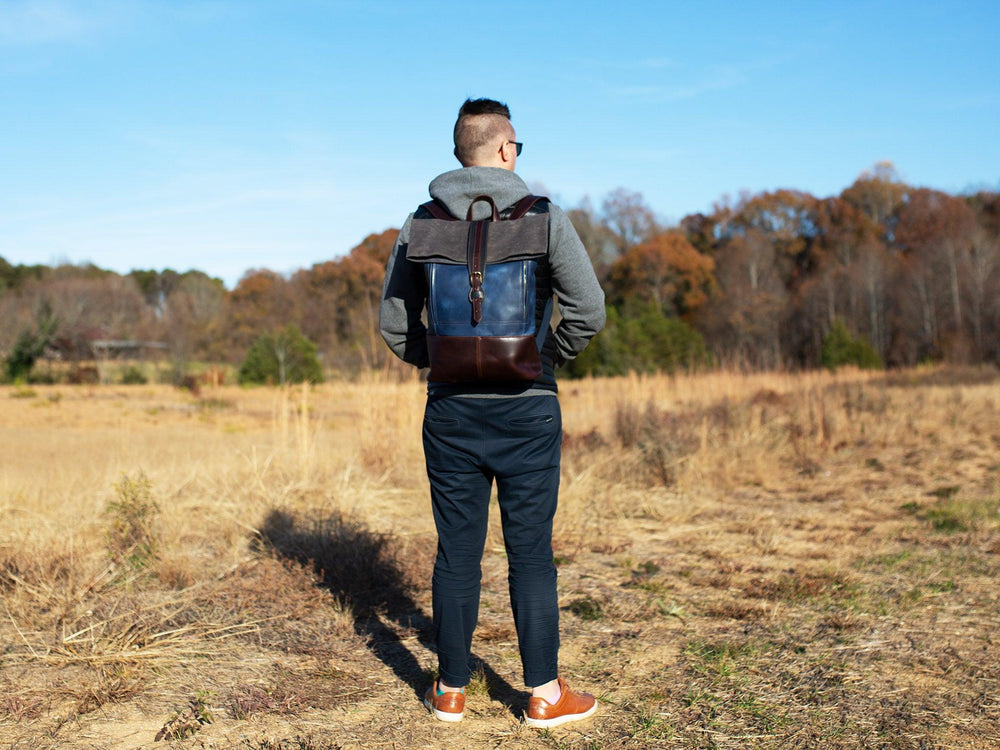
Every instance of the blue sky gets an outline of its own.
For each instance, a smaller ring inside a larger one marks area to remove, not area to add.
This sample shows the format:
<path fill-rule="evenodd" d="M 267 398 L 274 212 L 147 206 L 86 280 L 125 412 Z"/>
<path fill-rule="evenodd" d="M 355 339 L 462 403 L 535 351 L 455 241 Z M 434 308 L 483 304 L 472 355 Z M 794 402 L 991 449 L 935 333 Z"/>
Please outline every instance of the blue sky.
<path fill-rule="evenodd" d="M 906 182 L 956 193 L 974 187 L 1000 188 L 1000 9 L 999 2 L 543 2 L 402 2 L 205 0 L 0 0 L 0 255 L 14 263 L 89 262 L 124 273 L 133 268 L 199 269 L 224 279 L 230 289 L 247 269 L 264 267 L 285 273 L 344 254 L 369 233 L 400 225 L 435 175 L 458 166 L 451 154 L 454 116 L 465 97 L 491 96 L 508 102 L 524 152 L 517 169 L 529 184 L 571 208 L 588 196 L 594 205 L 617 186 L 637 191 L 666 222 L 709 209 L 723 195 L 788 187 L 823 196 L 836 194 L 877 161 L 890 159 Z"/>

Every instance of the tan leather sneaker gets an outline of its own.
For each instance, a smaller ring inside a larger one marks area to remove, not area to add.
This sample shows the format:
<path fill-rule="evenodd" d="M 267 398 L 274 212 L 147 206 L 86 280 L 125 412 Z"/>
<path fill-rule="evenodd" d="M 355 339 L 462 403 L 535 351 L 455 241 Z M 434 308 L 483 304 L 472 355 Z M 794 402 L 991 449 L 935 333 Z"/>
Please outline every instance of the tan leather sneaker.
<path fill-rule="evenodd" d="M 463 717 L 465 698 L 464 692 L 445 692 L 439 695 L 437 691 L 437 683 L 436 681 L 425 691 L 424 704 L 434 715 L 437 719 L 448 722 L 460 722 Z"/>
<path fill-rule="evenodd" d="M 571 690 L 562 678 L 557 678 L 561 693 L 559 700 L 554 705 L 539 697 L 530 697 L 525 722 L 529 726 L 537 728 L 549 728 L 573 721 L 585 719 L 591 716 L 596 710 L 596 700 L 593 695 L 586 693 L 578 693 Z"/>

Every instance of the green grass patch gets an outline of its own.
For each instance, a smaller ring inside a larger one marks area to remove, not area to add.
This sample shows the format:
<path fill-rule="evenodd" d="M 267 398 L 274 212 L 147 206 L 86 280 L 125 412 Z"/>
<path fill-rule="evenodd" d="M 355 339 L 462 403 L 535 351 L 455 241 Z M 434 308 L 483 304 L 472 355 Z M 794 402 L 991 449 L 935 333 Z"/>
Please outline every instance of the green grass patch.
<path fill-rule="evenodd" d="M 684 654 L 689 657 L 692 669 L 698 673 L 720 677 L 730 677 L 736 673 L 740 664 L 761 654 L 762 650 L 759 644 L 752 641 L 739 642 L 729 641 L 712 642 L 701 639 L 697 639 L 688 643 L 685 647 Z"/>
<path fill-rule="evenodd" d="M 631 739 L 654 740 L 669 740 L 674 738 L 677 730 L 663 718 L 654 708 L 642 705 L 634 716 L 631 734 Z"/>
<path fill-rule="evenodd" d="M 569 611 L 584 621 L 594 621 L 602 619 L 604 616 L 602 605 L 596 600 L 589 596 L 574 600 L 567 607 Z"/>
<path fill-rule="evenodd" d="M 780 712 L 779 708 L 762 700 L 752 693 L 743 693 L 738 696 L 735 703 L 735 709 L 745 717 L 752 718 L 765 732 L 770 732 L 789 722 Z"/>
<path fill-rule="evenodd" d="M 997 498 L 983 499 L 962 499 L 949 495 L 925 510 L 921 517 L 930 524 L 935 531 L 943 533 L 955 533 L 981 530 L 997 526 L 1000 521 L 1000 502 Z"/>
<path fill-rule="evenodd" d="M 204 411 L 211 411 L 230 410 L 235 408 L 236 404 L 233 400 L 211 397 L 199 399 L 197 403 L 198 408 Z"/>
<path fill-rule="evenodd" d="M 962 489 L 957 485 L 949 485 L 943 486 L 934 489 L 929 492 L 930 495 L 941 499 L 948 499 L 953 497 Z"/>
<path fill-rule="evenodd" d="M 863 582 L 852 595 L 844 600 L 843 604 L 855 611 L 886 615 L 902 609 L 909 609 L 931 597 L 952 595 L 963 590 L 975 591 L 983 578 L 991 581 L 1000 576 L 1000 562 L 995 555 L 984 554 L 965 547 L 939 548 L 921 546 L 882 553 L 858 559 L 853 566 L 863 578 Z"/>
<path fill-rule="evenodd" d="M 873 572 L 887 572 L 892 570 L 903 564 L 912 557 L 913 553 L 910 549 L 905 549 L 899 551 L 880 554 L 856 560 L 853 566 L 859 570 Z"/>

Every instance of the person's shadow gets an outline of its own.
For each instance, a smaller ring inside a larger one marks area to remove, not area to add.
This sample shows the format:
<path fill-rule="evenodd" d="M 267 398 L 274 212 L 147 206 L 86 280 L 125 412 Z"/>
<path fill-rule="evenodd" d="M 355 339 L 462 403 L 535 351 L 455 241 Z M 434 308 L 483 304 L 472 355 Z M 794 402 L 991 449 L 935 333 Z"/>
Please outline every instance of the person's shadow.
<path fill-rule="evenodd" d="M 434 651 L 434 630 L 432 622 L 413 598 L 412 587 L 397 559 L 392 536 L 371 531 L 360 521 L 336 512 L 323 518 L 308 519 L 297 517 L 286 511 L 270 510 L 260 528 L 260 535 L 254 542 L 258 549 L 270 550 L 277 556 L 313 567 L 322 584 L 350 608 L 356 633 L 365 639 L 367 647 L 422 699 L 430 680 L 397 631 L 414 631 L 421 644 Z M 483 660 L 472 655 L 473 669 L 482 669 L 490 698 L 504 704 L 519 717 L 527 694 L 515 689 Z"/>

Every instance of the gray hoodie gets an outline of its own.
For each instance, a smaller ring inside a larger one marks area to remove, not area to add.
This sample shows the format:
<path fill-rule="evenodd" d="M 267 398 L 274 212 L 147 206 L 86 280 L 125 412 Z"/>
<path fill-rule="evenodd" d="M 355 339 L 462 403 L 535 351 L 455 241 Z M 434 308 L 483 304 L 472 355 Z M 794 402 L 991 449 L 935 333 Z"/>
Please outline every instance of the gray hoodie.
<path fill-rule="evenodd" d="M 547 373 L 529 388 L 504 389 L 503 395 L 542 390 L 550 392 L 556 390 L 552 366 L 559 366 L 578 355 L 605 324 L 604 296 L 584 247 L 566 214 L 555 205 L 550 204 L 548 259 L 552 290 L 557 296 L 561 318 L 555 330 L 548 335 L 542 350 L 543 367 Z M 380 332 L 395 355 L 420 368 L 429 366 L 426 342 L 426 327 L 420 318 L 425 304 L 423 270 L 420 265 L 406 260 L 406 250 L 413 214 L 409 215 L 402 228 L 388 262 L 380 307 Z M 473 197 L 489 194 L 501 211 L 530 193 L 522 179 L 511 171 L 494 167 L 469 167 L 444 173 L 432 181 L 429 187 L 430 195 L 445 205 L 453 216 L 464 219 Z M 430 392 L 459 392 L 470 395 L 500 395 L 497 388 L 472 385 L 455 386 L 431 383 Z M 473 219 L 487 218 L 490 208 L 484 200 L 474 206 Z"/>

